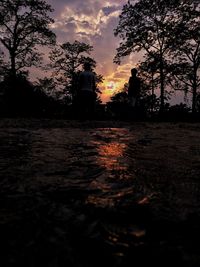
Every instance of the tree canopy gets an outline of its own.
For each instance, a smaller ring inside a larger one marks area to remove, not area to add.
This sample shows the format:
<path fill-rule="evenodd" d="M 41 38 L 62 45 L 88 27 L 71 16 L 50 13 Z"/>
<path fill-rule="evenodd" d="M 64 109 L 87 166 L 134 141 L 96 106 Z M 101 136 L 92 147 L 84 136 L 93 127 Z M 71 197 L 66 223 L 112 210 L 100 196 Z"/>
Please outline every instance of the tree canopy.
<path fill-rule="evenodd" d="M 76 93 L 76 85 L 78 72 L 81 70 L 81 66 L 86 62 L 90 63 L 93 70 L 96 65 L 96 61 L 90 57 L 90 54 L 93 49 L 93 47 L 83 42 L 75 41 L 73 43 L 67 42 L 62 44 L 56 48 L 52 50 L 50 56 L 51 62 L 50 66 L 54 71 L 53 77 L 57 76 L 56 77 L 56 82 L 60 85 L 64 87 L 65 93 L 66 95 L 70 95 L 73 99 Z M 96 82 L 98 83 L 102 81 L 102 75 L 96 75 Z"/>
<path fill-rule="evenodd" d="M 193 0 L 140 0 L 136 2 L 131 0 L 123 7 L 120 17 L 119 23 L 114 32 L 116 36 L 121 37 L 121 42 L 118 48 L 114 61 L 119 64 L 122 57 L 128 56 L 132 53 L 136 53 L 141 51 L 145 52 L 144 57 L 150 59 L 155 63 L 159 77 L 160 89 L 160 107 L 162 111 L 164 107 L 165 91 L 168 80 L 166 78 L 170 70 L 169 65 L 170 58 L 174 60 L 175 56 L 179 64 L 181 59 L 177 57 L 181 55 L 182 61 L 186 60 L 188 62 L 191 58 L 194 64 L 194 57 L 195 59 L 195 66 L 197 66 L 199 51 L 199 1 Z M 176 54 L 171 53 L 175 51 L 175 50 L 180 52 Z"/>
<path fill-rule="evenodd" d="M 48 5 L 45 1 L 39 0 L 1 0 L 0 11 L 0 41 L 4 48 L 8 51 L 9 55 L 9 64 L 12 75 L 16 76 L 16 72 L 17 73 L 25 68 L 33 66 L 38 66 L 41 61 L 41 54 L 38 49 L 38 46 L 50 45 L 55 44 L 55 34 L 49 29 L 49 25 L 53 23 L 53 19 L 49 15 L 48 13 L 53 11 L 50 5 Z"/>
<path fill-rule="evenodd" d="M 200 69 L 200 5 L 199 1 L 189 0 L 183 0 L 177 11 L 179 12 L 179 20 L 176 25 L 174 35 L 172 50 L 172 72 L 176 89 L 182 89 L 192 94 L 192 111 L 195 112 L 196 110 L 197 98 L 198 90 L 200 86 L 199 67 Z"/>

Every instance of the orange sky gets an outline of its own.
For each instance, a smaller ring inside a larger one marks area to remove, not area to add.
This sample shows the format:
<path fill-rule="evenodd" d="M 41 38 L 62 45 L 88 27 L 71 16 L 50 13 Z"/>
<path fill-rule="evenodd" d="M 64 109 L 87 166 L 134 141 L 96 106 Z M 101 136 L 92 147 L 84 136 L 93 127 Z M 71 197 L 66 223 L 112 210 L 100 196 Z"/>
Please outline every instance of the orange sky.
<path fill-rule="evenodd" d="M 104 76 L 104 82 L 99 86 L 102 92 L 101 97 L 103 103 L 106 103 L 114 93 L 120 90 L 124 87 L 124 84 L 128 82 L 130 74 L 130 70 L 137 65 L 142 58 L 141 54 L 133 54 L 123 59 L 121 65 L 117 65 L 112 62 L 116 53 L 116 49 L 119 45 L 121 39 L 114 37 L 114 30 L 118 24 L 119 18 L 123 5 L 127 3 L 127 0 L 110 0 L 106 1 L 88 0 L 46 0 L 54 9 L 52 16 L 56 22 L 50 28 L 56 33 L 58 45 L 67 42 L 73 42 L 76 40 L 90 44 L 94 49 L 91 55 L 97 63 L 96 72 Z M 38 77 L 41 73 L 38 69 L 34 75 L 34 77 Z M 49 57 L 45 54 L 46 60 Z M 176 98 L 174 101 L 177 102 Z"/>
<path fill-rule="evenodd" d="M 133 55 L 126 58 L 120 66 L 113 63 L 113 59 L 120 40 L 114 36 L 114 28 L 116 28 L 123 5 L 128 1 L 124 0 L 111 0 L 107 1 L 85 0 L 86 1 L 78 0 L 56 0 L 58 1 L 48 0 L 47 2 L 51 4 L 55 11 L 54 11 L 53 16 L 56 22 L 51 27 L 56 34 L 58 43 L 73 42 L 76 40 L 87 43 L 93 46 L 94 49 L 91 55 L 97 62 L 96 72 L 104 76 L 104 83 L 99 85 L 102 92 L 101 97 L 103 103 L 108 102 L 113 93 L 123 88 L 125 83 L 128 82 L 130 74 L 130 69 L 137 63 L 138 59 Z"/>
<path fill-rule="evenodd" d="M 124 84 L 128 82 L 131 69 L 136 66 L 142 59 L 142 54 L 132 54 L 122 59 L 121 65 L 117 65 L 112 62 L 116 54 L 116 50 L 120 43 L 120 39 L 114 36 L 114 30 L 117 26 L 119 21 L 119 16 L 122 10 L 123 5 L 127 3 L 127 0 L 110 0 L 106 1 L 88 0 L 46 0 L 46 2 L 50 4 L 55 11 L 50 15 L 55 21 L 50 27 L 57 37 L 57 43 L 60 44 L 67 42 L 73 43 L 76 40 L 87 43 L 93 47 L 91 55 L 97 63 L 96 73 L 104 76 L 104 82 L 98 86 L 102 91 L 101 98 L 104 104 L 106 103 L 114 93 L 124 88 Z M 36 81 L 39 78 L 43 78 L 50 75 L 48 71 L 46 72 L 43 70 L 32 67 L 30 70 L 30 77 L 32 81 Z M 183 101 L 183 96 L 180 92 L 176 92 L 173 96 L 170 102 L 173 104 Z M 49 64 L 49 55 L 46 48 L 41 48 L 41 52 L 43 52 L 44 58 L 44 63 Z"/>
<path fill-rule="evenodd" d="M 98 87 L 100 87 L 102 92 L 102 96 L 101 97 L 103 102 L 107 102 L 112 95 L 123 88 L 125 83 L 127 83 L 130 75 L 130 70 L 132 67 L 132 65 L 126 64 L 127 65 L 123 65 L 117 66 L 117 67 L 115 72 L 112 72 L 112 69 L 108 74 L 104 76 L 104 82 Z"/>

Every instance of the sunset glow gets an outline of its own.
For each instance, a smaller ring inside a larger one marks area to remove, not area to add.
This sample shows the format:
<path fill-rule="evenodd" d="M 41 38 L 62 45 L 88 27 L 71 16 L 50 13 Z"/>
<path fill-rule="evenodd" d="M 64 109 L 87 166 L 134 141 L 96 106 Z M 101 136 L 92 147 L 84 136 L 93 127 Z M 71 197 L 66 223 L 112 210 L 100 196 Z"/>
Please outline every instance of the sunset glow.
<path fill-rule="evenodd" d="M 122 89 L 124 84 L 127 81 L 124 79 L 122 79 L 118 81 L 113 81 L 108 78 L 110 77 L 106 78 L 101 86 L 100 86 L 102 91 L 102 95 L 101 98 L 103 102 L 107 102 L 110 98 L 113 95 Z"/>
<path fill-rule="evenodd" d="M 103 84 L 100 85 L 101 91 L 102 89 L 102 94 L 101 98 L 104 103 L 108 101 L 112 95 L 122 90 L 123 90 L 125 84 L 127 84 L 130 76 L 131 70 L 132 68 L 136 66 L 136 65 L 133 58 L 129 57 L 129 62 L 121 65 L 116 65 L 114 69 L 113 68 L 111 73 L 111 71 L 105 74 Z M 97 69 L 99 68 L 97 65 Z M 101 73 L 101 68 L 100 71 Z"/>
<path fill-rule="evenodd" d="M 97 73 L 103 75 L 104 79 L 103 83 L 98 86 L 102 92 L 101 96 L 102 102 L 105 103 L 110 100 L 110 97 L 115 93 L 122 89 L 127 82 L 130 75 L 130 70 L 137 62 L 137 58 L 133 57 L 132 55 L 124 60 L 120 66 L 113 63 L 113 60 L 116 53 L 116 49 L 119 45 L 119 39 L 114 36 L 114 32 L 119 20 L 119 16 L 123 6 L 126 2 L 126 0 L 97 1 L 93 0 L 84 1 L 80 0 L 57 0 L 59 1 L 48 0 L 48 3 L 51 4 L 54 9 L 53 15 L 55 22 L 51 25 L 51 29 L 56 33 L 58 43 L 73 42 L 76 40 L 87 43 L 93 46 L 93 50 L 91 55 L 97 63 L 96 70 Z"/>

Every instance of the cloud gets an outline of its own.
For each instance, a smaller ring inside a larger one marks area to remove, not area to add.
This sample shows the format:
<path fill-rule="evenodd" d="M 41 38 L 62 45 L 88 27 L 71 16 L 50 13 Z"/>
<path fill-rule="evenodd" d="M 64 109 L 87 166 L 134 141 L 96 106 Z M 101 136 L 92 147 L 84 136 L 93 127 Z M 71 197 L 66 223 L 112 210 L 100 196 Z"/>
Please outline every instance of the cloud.
<path fill-rule="evenodd" d="M 94 5 L 86 5 L 86 2 L 82 2 L 78 7 L 66 5 L 64 6 L 62 11 L 59 16 L 55 19 L 55 23 L 51 25 L 52 30 L 53 29 L 61 29 L 65 32 L 66 32 L 65 28 L 70 28 L 71 24 L 75 25 L 74 29 L 74 33 L 80 33 L 84 32 L 90 36 L 91 40 L 89 41 L 92 41 L 92 37 L 98 34 L 98 35 L 102 35 L 102 29 L 105 28 L 109 21 L 112 17 L 118 17 L 120 12 L 120 10 L 119 6 L 107 7 L 101 7 L 99 4 L 98 8 L 94 8 Z M 109 12 L 105 13 L 105 9 L 109 8 Z"/>
<path fill-rule="evenodd" d="M 113 32 L 118 23 L 122 7 L 127 1 L 125 0 L 113 0 L 105 1 L 89 0 L 85 1 L 79 0 L 56 0 L 58 1 L 48 0 L 55 10 L 54 15 L 55 19 L 55 23 L 51 25 L 52 30 L 57 34 L 59 44 L 67 41 L 72 42 L 76 40 L 88 43 L 93 46 L 94 50 L 92 55 L 97 62 L 97 67 L 96 71 L 104 76 L 105 81 L 101 86 L 103 100 L 109 98 L 111 94 L 115 90 L 121 89 L 128 78 L 130 71 L 130 69 L 134 63 L 134 58 L 126 58 L 121 66 L 118 66 L 113 63 L 113 59 L 120 40 L 114 36 Z"/>
<path fill-rule="evenodd" d="M 116 6 L 107 6 L 102 8 L 102 10 L 104 13 L 104 14 L 108 16 L 109 15 L 117 11 L 118 13 L 119 9 L 119 6 L 118 5 Z"/>
<path fill-rule="evenodd" d="M 129 63 L 125 63 L 125 64 L 118 66 L 116 66 L 114 71 L 110 72 L 110 74 L 106 76 L 106 77 L 102 86 L 102 98 L 103 102 L 107 102 L 112 95 L 116 92 L 122 90 L 123 90 L 125 84 L 129 82 L 128 81 L 130 75 L 130 71 L 133 66 L 133 65 Z"/>

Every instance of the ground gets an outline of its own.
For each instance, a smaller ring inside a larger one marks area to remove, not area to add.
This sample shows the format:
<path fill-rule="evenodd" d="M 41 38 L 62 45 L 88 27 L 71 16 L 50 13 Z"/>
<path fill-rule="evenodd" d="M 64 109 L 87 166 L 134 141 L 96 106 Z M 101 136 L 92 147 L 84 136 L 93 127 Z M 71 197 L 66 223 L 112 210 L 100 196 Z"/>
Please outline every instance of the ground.
<path fill-rule="evenodd" d="M 60 267 L 65 266 L 80 267 L 109 266 L 113 267 L 130 266 L 144 266 L 151 264 L 155 266 L 200 266 L 200 155 L 200 124 L 196 123 L 116 122 L 84 122 L 57 120 L 20 119 L 0 119 L 0 236 L 1 254 L 0 263 L 2 267 L 12 266 L 31 267 Z"/>

